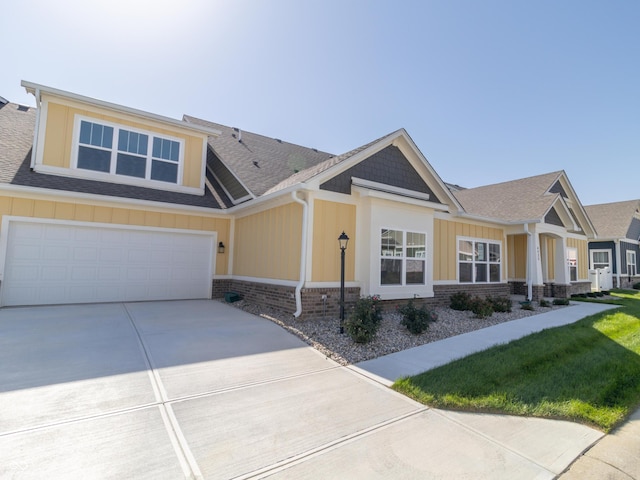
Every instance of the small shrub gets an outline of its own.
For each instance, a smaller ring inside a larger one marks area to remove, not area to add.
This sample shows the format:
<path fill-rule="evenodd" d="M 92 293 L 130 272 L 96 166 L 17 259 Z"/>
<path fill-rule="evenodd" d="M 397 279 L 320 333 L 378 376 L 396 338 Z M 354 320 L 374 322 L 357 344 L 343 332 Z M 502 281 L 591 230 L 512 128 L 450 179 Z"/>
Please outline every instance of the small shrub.
<path fill-rule="evenodd" d="M 491 316 L 494 311 L 491 303 L 488 299 L 483 299 L 475 295 L 471 302 L 471 310 L 477 318 L 486 318 Z"/>
<path fill-rule="evenodd" d="M 633 284 L 632 288 L 636 290 L 640 290 L 640 282 L 636 282 L 638 283 Z"/>
<path fill-rule="evenodd" d="M 426 331 L 430 323 L 436 320 L 435 314 L 429 311 L 424 305 L 420 308 L 416 308 L 411 299 L 409 302 L 398 310 L 403 316 L 401 324 L 407 327 L 410 332 L 417 335 Z"/>
<path fill-rule="evenodd" d="M 545 299 L 543 298 L 538 302 L 540 307 L 551 307 L 551 303 Z"/>
<path fill-rule="evenodd" d="M 368 343 L 374 338 L 380 325 L 382 318 L 381 309 L 379 303 L 379 298 L 375 296 L 361 297 L 356 303 L 351 313 L 344 323 L 345 330 L 355 343 Z"/>
<path fill-rule="evenodd" d="M 472 304 L 472 297 L 467 292 L 462 291 L 455 293 L 450 296 L 450 308 L 454 310 L 464 311 L 471 310 Z"/>
<path fill-rule="evenodd" d="M 553 301 L 553 305 L 562 306 L 566 306 L 570 304 L 570 300 L 567 298 L 555 298 Z"/>
<path fill-rule="evenodd" d="M 492 307 L 494 312 L 512 312 L 512 300 L 508 297 L 504 296 L 502 297 L 488 297 L 487 299 L 490 303 Z"/>
<path fill-rule="evenodd" d="M 522 303 L 521 304 L 521 309 L 524 310 L 530 311 L 534 311 L 535 309 L 532 303 L 530 302 L 524 302 Z"/>

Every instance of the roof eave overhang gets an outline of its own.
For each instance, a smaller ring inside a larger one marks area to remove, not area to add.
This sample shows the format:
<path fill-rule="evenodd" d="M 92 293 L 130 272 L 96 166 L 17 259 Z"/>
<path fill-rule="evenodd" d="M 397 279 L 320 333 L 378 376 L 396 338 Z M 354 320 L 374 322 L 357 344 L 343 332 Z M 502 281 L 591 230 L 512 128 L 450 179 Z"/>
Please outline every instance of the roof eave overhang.
<path fill-rule="evenodd" d="M 108 102 L 62 90 L 31 82 L 22 80 L 20 85 L 25 88 L 27 92 L 34 95 L 39 103 L 42 93 L 49 94 L 68 99 L 96 106 L 116 112 L 162 123 L 206 135 L 217 136 L 222 135 L 219 130 L 194 124 L 180 120 Z"/>

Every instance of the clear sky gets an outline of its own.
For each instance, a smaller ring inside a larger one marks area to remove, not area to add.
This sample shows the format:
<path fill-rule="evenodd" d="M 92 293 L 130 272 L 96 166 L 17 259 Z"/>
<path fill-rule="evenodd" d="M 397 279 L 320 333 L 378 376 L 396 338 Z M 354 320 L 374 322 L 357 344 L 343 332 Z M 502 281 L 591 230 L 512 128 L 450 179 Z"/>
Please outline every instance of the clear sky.
<path fill-rule="evenodd" d="M 3 0 L 1 11 L 0 42 L 0 95 L 16 103 L 35 104 L 20 86 L 21 79 L 174 118 L 187 114 L 336 154 L 342 153 L 404 127 L 443 180 L 472 187 L 565 169 L 583 205 L 640 198 L 640 1 L 634 0 L 393 0 Z"/>

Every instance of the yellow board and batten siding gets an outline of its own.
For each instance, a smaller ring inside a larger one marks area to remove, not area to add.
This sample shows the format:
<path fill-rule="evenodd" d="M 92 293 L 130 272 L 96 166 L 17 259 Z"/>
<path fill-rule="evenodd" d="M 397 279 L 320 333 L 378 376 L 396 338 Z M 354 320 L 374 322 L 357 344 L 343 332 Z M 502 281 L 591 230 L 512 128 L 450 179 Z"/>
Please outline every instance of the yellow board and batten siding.
<path fill-rule="evenodd" d="M 135 208 L 101 206 L 82 203 L 76 203 L 5 196 L 0 196 L 0 222 L 3 215 L 36 218 L 120 225 L 206 231 L 217 232 L 217 240 L 229 244 L 230 220 L 225 218 L 215 218 L 196 215 L 140 210 Z M 224 261 L 216 261 L 216 275 L 226 275 L 228 262 Z"/>
<path fill-rule="evenodd" d="M 335 282 L 340 280 L 340 255 L 337 237 L 344 231 L 350 238 L 345 259 L 345 281 L 353 281 L 355 277 L 356 213 L 356 206 L 315 199 L 313 217 L 312 254 L 312 282 Z"/>
<path fill-rule="evenodd" d="M 272 208 L 261 212 L 236 219 L 234 231 L 235 244 L 234 253 L 234 275 L 261 278 L 295 281 L 299 280 L 302 231 L 302 206 L 296 203 L 292 203 Z"/>
<path fill-rule="evenodd" d="M 508 279 L 524 281 L 526 279 L 527 269 L 527 234 L 518 234 L 516 235 L 510 235 L 507 237 L 508 251 Z"/>
<path fill-rule="evenodd" d="M 144 123 L 125 116 L 116 116 L 100 113 L 91 109 L 85 109 L 80 106 L 72 106 L 61 100 L 43 95 L 43 100 L 48 100 L 43 153 L 43 165 L 61 168 L 71 168 L 74 123 L 76 114 L 137 129 L 181 139 L 184 141 L 183 160 L 184 158 L 182 186 L 200 188 L 201 184 L 203 153 L 203 137 L 189 135 L 179 129 L 171 129 L 150 123 Z"/>
<path fill-rule="evenodd" d="M 477 239 L 484 239 L 498 241 L 502 245 L 501 249 L 503 253 L 503 271 L 505 263 L 504 253 L 505 249 L 503 244 L 504 232 L 502 229 L 478 225 L 439 219 L 434 219 L 434 264 L 433 269 L 434 281 L 453 281 L 457 280 L 457 237 L 462 236 Z"/>

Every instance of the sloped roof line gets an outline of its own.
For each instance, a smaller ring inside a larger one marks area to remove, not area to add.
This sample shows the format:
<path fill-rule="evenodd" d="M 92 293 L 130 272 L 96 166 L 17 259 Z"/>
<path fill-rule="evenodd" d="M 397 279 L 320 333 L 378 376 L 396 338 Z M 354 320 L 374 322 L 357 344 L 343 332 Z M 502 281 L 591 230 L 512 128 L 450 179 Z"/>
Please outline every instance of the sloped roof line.
<path fill-rule="evenodd" d="M 598 232 L 600 238 L 605 239 L 619 239 L 626 238 L 627 233 L 636 212 L 640 207 L 640 199 L 624 201 L 601 204 L 589 205 L 584 207 L 590 219 Z"/>
<path fill-rule="evenodd" d="M 331 157 L 323 162 L 299 172 L 284 180 L 266 192 L 268 194 L 273 193 L 296 184 L 303 183 L 319 175 L 377 144 L 382 142 L 389 137 L 393 136 L 400 130 L 391 133 L 337 156 Z"/>

